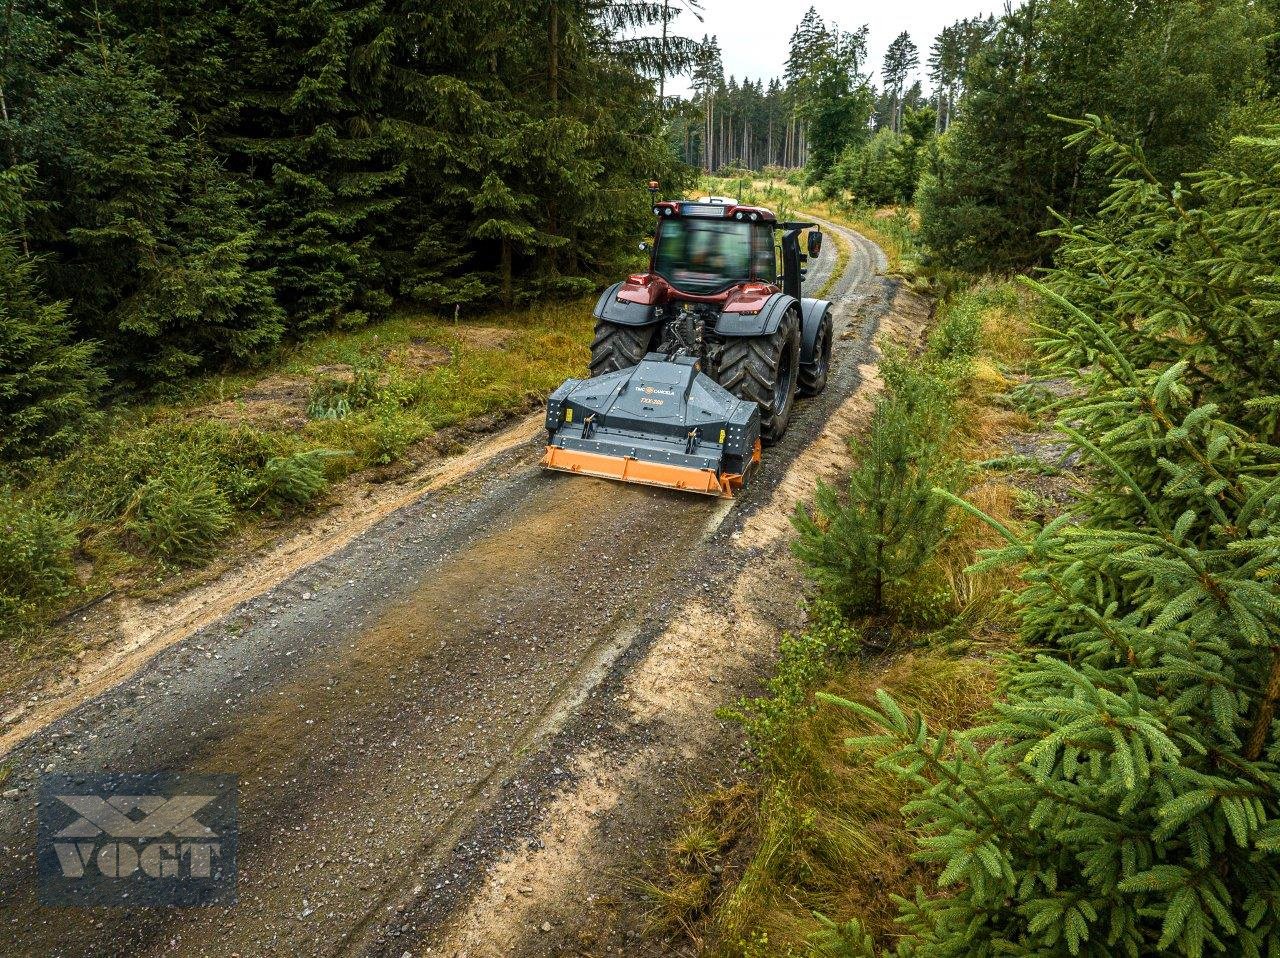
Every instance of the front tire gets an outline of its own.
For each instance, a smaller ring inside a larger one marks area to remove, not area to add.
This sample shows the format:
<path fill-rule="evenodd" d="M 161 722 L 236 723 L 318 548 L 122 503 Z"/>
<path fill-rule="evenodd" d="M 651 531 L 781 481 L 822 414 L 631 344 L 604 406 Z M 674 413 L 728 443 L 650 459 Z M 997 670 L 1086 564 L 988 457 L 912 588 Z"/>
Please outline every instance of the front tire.
<path fill-rule="evenodd" d="M 819 395 L 825 388 L 829 377 L 830 361 L 834 336 L 833 321 L 829 310 L 821 319 L 817 338 L 815 342 L 814 357 L 810 363 L 801 365 L 799 376 L 798 387 L 801 396 L 809 397 Z"/>
<path fill-rule="evenodd" d="M 800 321 L 795 310 L 788 310 L 775 333 L 763 336 L 732 338 L 726 343 L 721 354 L 718 378 L 720 384 L 742 399 L 756 402 L 760 411 L 761 440 L 765 444 L 777 443 L 785 435 L 794 402 L 800 369 Z"/>
<path fill-rule="evenodd" d="M 636 326 L 621 325 L 597 319 L 591 349 L 590 374 L 592 378 L 636 366 L 651 349 L 658 329 L 658 325 Z"/>

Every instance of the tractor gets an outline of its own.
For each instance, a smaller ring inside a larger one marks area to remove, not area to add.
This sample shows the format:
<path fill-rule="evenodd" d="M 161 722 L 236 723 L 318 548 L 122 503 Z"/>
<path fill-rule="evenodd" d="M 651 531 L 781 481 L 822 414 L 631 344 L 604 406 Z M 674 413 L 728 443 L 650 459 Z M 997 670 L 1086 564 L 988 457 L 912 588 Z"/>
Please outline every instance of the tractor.
<path fill-rule="evenodd" d="M 725 197 L 705 197 L 697 201 L 658 201 L 656 183 L 650 186 L 657 226 L 652 244 L 640 244 L 649 255 L 649 269 L 607 288 L 596 303 L 589 379 L 566 381 L 548 400 L 546 424 L 549 440 L 543 463 L 546 468 L 729 497 L 742 487 L 760 460 L 762 446 L 778 442 L 785 434 L 797 397 L 820 394 L 827 382 L 834 334 L 831 303 L 801 296 L 806 260 L 819 254 L 823 235 L 808 222 L 779 222 L 773 211 Z M 800 236 L 806 229 L 806 250 L 801 252 Z"/>

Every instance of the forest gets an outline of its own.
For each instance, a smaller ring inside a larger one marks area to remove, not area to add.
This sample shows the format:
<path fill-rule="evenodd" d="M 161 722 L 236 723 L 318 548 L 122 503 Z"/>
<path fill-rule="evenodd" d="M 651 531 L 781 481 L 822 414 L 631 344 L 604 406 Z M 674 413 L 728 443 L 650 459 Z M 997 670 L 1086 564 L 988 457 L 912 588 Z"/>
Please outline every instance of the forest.
<path fill-rule="evenodd" d="M 660 118 L 645 75 L 653 53 L 646 30 L 669 14 L 661 3 L 570 2 L 543 4 L 283 2 L 247 3 L 10 3 L 0 10 L 0 140 L 5 300 L 0 456 L 10 463 L 63 451 L 101 402 L 213 368 L 254 363 L 280 343 L 320 330 L 357 327 L 386 317 L 397 303 L 417 303 L 443 310 L 586 291 L 641 228 L 648 204 L 634 185 L 654 176 L 678 189 L 686 175 L 659 135 Z M 665 59 L 677 63 L 681 45 L 670 42 Z"/>
<path fill-rule="evenodd" d="M 928 299 L 929 323 L 916 342 L 886 343 L 864 432 L 849 439 L 853 468 L 795 505 L 793 554 L 810 581 L 807 627 L 783 638 L 764 692 L 729 709 L 752 753 L 751 782 L 714 795 L 683 821 L 652 894 L 668 925 L 717 954 L 920 958 L 1280 954 L 1280 106 L 1280 1 L 1266 0 L 1022 0 L 997 17 L 962 17 L 934 38 L 899 35 L 873 70 L 867 28 L 839 29 L 811 9 L 798 20 L 779 77 L 726 77 L 716 37 L 692 38 L 699 4 L 618 0 L 78 2 L 5 0 L 0 12 L 0 634 L 11 662 L 59 651 L 40 642 L 60 615 L 113 591 L 125 574 L 154 581 L 204 562 L 238 525 L 305 511 L 340 468 L 385 468 L 448 425 L 534 407 L 583 360 L 591 320 L 583 300 L 628 267 L 652 216 L 642 182 L 657 178 L 666 193 L 734 190 L 857 229 L 887 248 L 895 290 Z M 217 394 L 237 374 L 301 355 L 315 368 L 350 366 L 347 379 L 310 379 L 297 424 L 199 419 L 173 397 Z M 457 319 L 530 307 L 498 348 L 463 360 Z M 371 341 L 429 353 L 450 321 L 454 354 L 422 375 L 358 352 Z M 688 75 L 691 95 L 669 94 L 676 76 Z"/>

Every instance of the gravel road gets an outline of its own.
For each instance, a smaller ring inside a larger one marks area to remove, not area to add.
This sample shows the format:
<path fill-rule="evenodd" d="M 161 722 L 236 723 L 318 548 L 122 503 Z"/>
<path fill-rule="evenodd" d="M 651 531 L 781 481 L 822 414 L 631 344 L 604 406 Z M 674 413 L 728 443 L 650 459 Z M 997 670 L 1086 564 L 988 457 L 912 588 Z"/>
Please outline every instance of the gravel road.
<path fill-rule="evenodd" d="M 845 326 L 828 392 L 799 407 L 786 441 L 768 451 L 761 474 L 744 496 L 733 503 L 540 471 L 541 435 L 494 458 L 484 468 L 392 514 L 368 532 L 207 628 L 161 651 L 137 673 L 19 743 L 5 758 L 0 824 L 0 952 L 16 955 L 255 955 L 419 954 L 477 892 L 500 853 L 537 841 L 537 824 L 550 799 L 579 775 L 585 751 L 624 753 L 652 730 L 613 727 L 605 694 L 687 599 L 714 590 L 726 542 L 768 498 L 796 455 L 821 434 L 828 415 L 860 386 L 856 361 L 893 292 L 878 248 L 844 230 L 854 248 L 849 266 L 830 293 Z M 240 781 L 238 905 L 195 909 L 53 909 L 35 902 L 33 838 L 38 775 L 156 770 L 235 774 Z M 834 243 L 828 243 L 806 283 L 821 287 L 834 268 Z M 661 747 L 693 755 L 696 743 L 664 742 Z M 777 599 L 795 606 L 794 592 Z"/>

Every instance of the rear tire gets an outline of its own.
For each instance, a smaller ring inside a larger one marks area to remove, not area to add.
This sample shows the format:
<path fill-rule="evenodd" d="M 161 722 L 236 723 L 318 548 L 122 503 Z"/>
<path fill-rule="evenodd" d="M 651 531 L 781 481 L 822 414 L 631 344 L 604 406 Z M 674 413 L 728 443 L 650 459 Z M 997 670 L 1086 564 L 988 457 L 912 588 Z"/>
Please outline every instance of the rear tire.
<path fill-rule="evenodd" d="M 827 312 L 822 317 L 815 346 L 814 358 L 812 362 L 801 366 L 798 381 L 799 394 L 806 397 L 818 395 L 825 389 L 828 380 L 834 333 L 831 313 Z"/>
<path fill-rule="evenodd" d="M 632 367 L 638 364 L 651 349 L 659 325 L 637 326 L 620 325 L 597 319 L 591 349 L 590 372 L 592 378 Z"/>
<path fill-rule="evenodd" d="M 800 350 L 799 319 L 795 310 L 788 310 L 776 331 L 772 335 L 733 338 L 727 341 L 721 354 L 717 379 L 721 385 L 742 399 L 756 402 L 760 411 L 761 440 L 765 444 L 773 444 L 780 440 L 786 431 L 797 390 Z"/>

